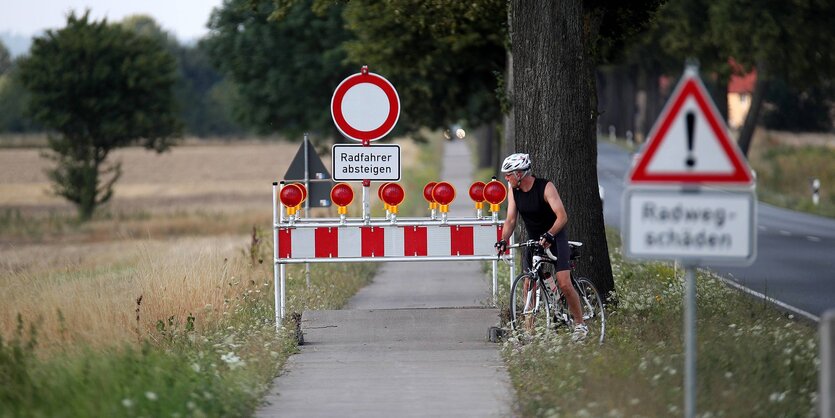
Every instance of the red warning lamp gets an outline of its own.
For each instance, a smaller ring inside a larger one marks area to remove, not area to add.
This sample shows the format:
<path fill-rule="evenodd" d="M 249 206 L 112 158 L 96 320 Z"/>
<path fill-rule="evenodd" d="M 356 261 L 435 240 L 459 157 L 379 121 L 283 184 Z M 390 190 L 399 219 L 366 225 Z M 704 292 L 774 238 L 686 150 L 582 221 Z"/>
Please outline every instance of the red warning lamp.
<path fill-rule="evenodd" d="M 491 204 L 490 209 L 491 212 L 499 212 L 499 205 L 504 201 L 507 196 L 507 190 L 504 184 L 494 179 L 486 184 L 483 189 L 483 195 L 485 200 Z"/>
<path fill-rule="evenodd" d="M 383 197 L 383 189 L 389 184 L 388 182 L 384 182 L 379 186 L 378 191 L 378 196 L 379 200 L 383 202 L 385 210 L 390 211 L 389 205 L 385 201 Z"/>
<path fill-rule="evenodd" d="M 331 194 L 330 192 L 331 201 L 338 206 L 338 212 L 341 216 L 347 214 L 347 206 L 354 200 L 354 192 L 350 185 L 346 183 L 338 183 L 332 187 Z"/>
<path fill-rule="evenodd" d="M 437 202 L 440 206 L 440 211 L 444 213 L 448 212 L 448 205 L 454 200 L 455 196 L 455 189 L 450 183 L 446 182 L 438 182 L 432 189 L 432 196 L 435 202 Z"/>
<path fill-rule="evenodd" d="M 290 184 L 281 188 L 279 196 L 281 203 L 286 206 L 287 214 L 288 216 L 292 216 L 296 214 L 298 207 L 303 200 L 305 194 L 297 184 Z"/>
<path fill-rule="evenodd" d="M 308 195 L 307 189 L 306 188 L 303 183 L 292 183 L 301 189 L 303 195 L 300 204 L 304 202 L 306 199 Z"/>
<path fill-rule="evenodd" d="M 382 189 L 382 198 L 392 214 L 397 214 L 397 206 L 402 203 L 405 197 L 405 192 L 403 188 L 399 184 L 395 183 L 387 183 Z"/>
<path fill-rule="evenodd" d="M 437 183 L 435 182 L 430 182 L 425 185 L 423 191 L 423 195 L 426 201 L 429 202 L 429 210 L 433 210 L 437 208 L 437 203 L 432 195 L 432 191 Z"/>
<path fill-rule="evenodd" d="M 475 202 L 475 208 L 480 211 L 483 207 L 483 203 L 485 199 L 483 194 L 485 183 L 480 181 L 476 181 L 470 186 L 469 191 L 469 195 L 471 199 Z"/>

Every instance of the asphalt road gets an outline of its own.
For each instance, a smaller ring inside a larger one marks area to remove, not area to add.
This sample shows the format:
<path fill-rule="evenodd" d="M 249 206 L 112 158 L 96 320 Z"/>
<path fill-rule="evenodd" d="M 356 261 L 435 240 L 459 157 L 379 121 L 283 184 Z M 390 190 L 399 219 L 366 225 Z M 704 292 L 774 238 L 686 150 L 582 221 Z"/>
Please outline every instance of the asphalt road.
<path fill-rule="evenodd" d="M 757 257 L 752 265 L 745 267 L 708 267 L 757 295 L 770 298 L 786 308 L 816 321 L 826 310 L 835 308 L 835 220 L 782 209 L 760 202 L 757 211 Z M 621 220 L 621 197 L 625 188 L 624 179 L 631 163 L 632 155 L 623 149 L 606 141 L 598 141 L 598 175 L 600 184 L 604 187 L 604 217 L 607 225 L 620 228 Z"/>

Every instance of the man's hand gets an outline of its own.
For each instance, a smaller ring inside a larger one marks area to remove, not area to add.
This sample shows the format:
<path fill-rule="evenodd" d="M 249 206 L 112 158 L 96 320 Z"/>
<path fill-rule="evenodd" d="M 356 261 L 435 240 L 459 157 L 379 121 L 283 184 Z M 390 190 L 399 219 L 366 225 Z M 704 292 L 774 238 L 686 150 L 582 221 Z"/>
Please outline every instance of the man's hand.
<path fill-rule="evenodd" d="M 507 248 L 508 244 L 506 240 L 501 240 L 497 242 L 496 242 L 494 246 L 496 248 L 497 252 L 498 255 L 504 254 L 507 250 Z"/>
<path fill-rule="evenodd" d="M 555 245 L 556 241 L 555 240 L 555 236 L 546 231 L 546 232 L 541 235 L 540 238 L 540 243 L 543 247 L 547 249 L 548 248 L 552 245 Z"/>

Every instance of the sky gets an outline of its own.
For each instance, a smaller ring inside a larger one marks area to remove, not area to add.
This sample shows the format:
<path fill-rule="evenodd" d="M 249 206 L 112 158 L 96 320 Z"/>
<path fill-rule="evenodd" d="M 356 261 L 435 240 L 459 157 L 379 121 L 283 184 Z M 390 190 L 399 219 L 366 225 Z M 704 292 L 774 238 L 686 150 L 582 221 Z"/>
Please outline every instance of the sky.
<path fill-rule="evenodd" d="M 91 18 L 98 20 L 105 18 L 113 22 L 122 20 L 124 17 L 136 14 L 150 15 L 164 30 L 174 35 L 182 42 L 189 42 L 205 35 L 208 31 L 205 26 L 214 7 L 219 7 L 223 0 L 0 0 L 0 32 L 7 32 L 27 36 L 38 34 L 48 29 L 56 29 L 65 26 L 67 14 L 74 9 L 79 15 L 89 8 Z"/>

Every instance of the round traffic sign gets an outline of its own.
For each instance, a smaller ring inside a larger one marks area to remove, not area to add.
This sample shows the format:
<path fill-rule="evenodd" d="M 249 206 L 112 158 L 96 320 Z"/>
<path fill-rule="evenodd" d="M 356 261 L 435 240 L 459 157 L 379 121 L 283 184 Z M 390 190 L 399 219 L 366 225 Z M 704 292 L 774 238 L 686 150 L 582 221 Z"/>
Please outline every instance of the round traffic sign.
<path fill-rule="evenodd" d="M 368 72 L 367 67 L 363 67 L 362 71 L 343 80 L 337 87 L 332 97 L 331 106 L 332 117 L 339 131 L 347 137 L 357 141 L 368 142 L 377 140 L 388 134 L 394 127 L 399 119 L 400 109 L 399 96 L 391 83 L 383 77 L 377 74 Z"/>

